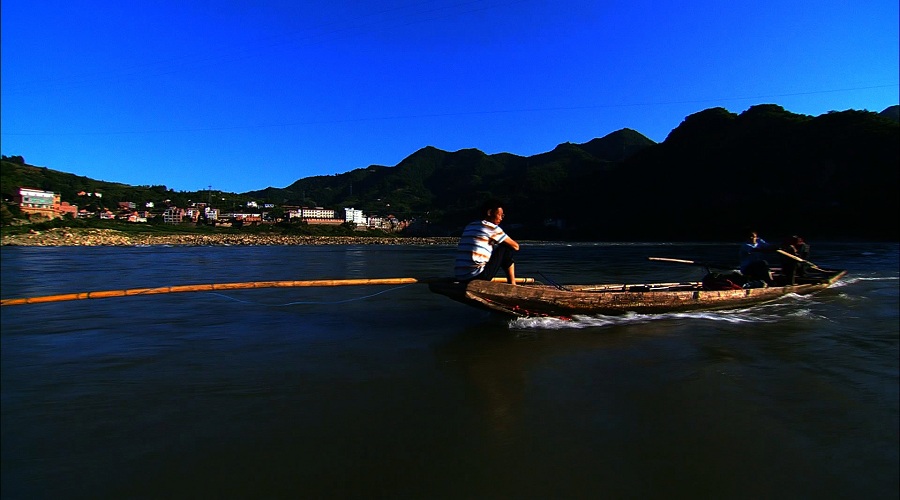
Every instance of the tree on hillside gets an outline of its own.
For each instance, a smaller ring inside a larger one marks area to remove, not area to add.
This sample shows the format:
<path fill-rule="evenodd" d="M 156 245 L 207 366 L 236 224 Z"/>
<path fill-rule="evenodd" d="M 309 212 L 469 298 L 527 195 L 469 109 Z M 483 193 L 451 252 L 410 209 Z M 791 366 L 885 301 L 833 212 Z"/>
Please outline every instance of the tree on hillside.
<path fill-rule="evenodd" d="M 0 155 L 1 156 L 2 156 L 2 160 L 23 165 L 25 164 L 25 160 L 23 156 L 13 156 Z"/>

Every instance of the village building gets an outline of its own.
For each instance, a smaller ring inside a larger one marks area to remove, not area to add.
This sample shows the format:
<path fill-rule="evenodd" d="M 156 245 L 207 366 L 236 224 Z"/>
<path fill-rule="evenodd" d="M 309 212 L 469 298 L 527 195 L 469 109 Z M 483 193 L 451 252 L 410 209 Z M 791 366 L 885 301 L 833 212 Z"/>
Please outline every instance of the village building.
<path fill-rule="evenodd" d="M 285 212 L 289 219 L 300 219 L 310 225 L 339 225 L 345 222 L 344 219 L 336 218 L 336 214 L 335 210 L 321 207 L 290 207 L 290 210 L 286 205 Z"/>
<path fill-rule="evenodd" d="M 60 217 L 67 216 L 75 218 L 78 213 L 78 205 L 72 205 L 65 201 L 61 201 L 58 210 Z"/>
<path fill-rule="evenodd" d="M 300 218 L 305 219 L 334 219 L 336 216 L 335 210 L 331 209 L 326 209 L 322 207 L 316 207 L 312 208 L 306 207 L 302 207 L 300 210 Z"/>
<path fill-rule="evenodd" d="M 174 207 L 168 207 L 163 213 L 163 221 L 166 223 L 182 223 L 185 216 L 185 210 L 180 208 Z"/>
<path fill-rule="evenodd" d="M 65 216 L 77 217 L 78 212 L 78 207 L 67 202 L 62 202 L 60 194 L 48 191 L 40 190 L 32 188 L 23 187 L 19 189 L 19 208 L 23 213 L 42 216 L 51 219 L 59 218 Z"/>
<path fill-rule="evenodd" d="M 362 210 L 359 210 L 351 207 L 344 209 L 345 214 L 344 221 L 352 223 L 358 226 L 362 225 L 366 225 L 366 218 Z"/>

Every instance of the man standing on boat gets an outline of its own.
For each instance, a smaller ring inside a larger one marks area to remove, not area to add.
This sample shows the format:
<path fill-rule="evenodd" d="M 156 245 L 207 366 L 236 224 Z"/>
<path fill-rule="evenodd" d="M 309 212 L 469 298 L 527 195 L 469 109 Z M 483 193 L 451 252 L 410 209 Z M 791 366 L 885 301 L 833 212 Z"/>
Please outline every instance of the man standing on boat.
<path fill-rule="evenodd" d="M 497 200 L 490 200 L 482 206 L 483 220 L 477 220 L 466 226 L 460 239 L 455 262 L 455 278 L 460 281 L 468 281 L 476 279 L 491 281 L 501 268 L 505 271 L 508 283 L 515 285 L 515 265 L 513 252 L 518 251 L 520 247 L 516 241 L 507 235 L 499 225 L 504 217 L 504 212 L 501 202 Z"/>
<path fill-rule="evenodd" d="M 780 248 L 781 258 L 781 272 L 786 285 L 796 285 L 796 278 L 805 276 L 807 263 L 802 262 L 809 258 L 809 245 L 800 237 L 795 235 L 785 239 Z"/>

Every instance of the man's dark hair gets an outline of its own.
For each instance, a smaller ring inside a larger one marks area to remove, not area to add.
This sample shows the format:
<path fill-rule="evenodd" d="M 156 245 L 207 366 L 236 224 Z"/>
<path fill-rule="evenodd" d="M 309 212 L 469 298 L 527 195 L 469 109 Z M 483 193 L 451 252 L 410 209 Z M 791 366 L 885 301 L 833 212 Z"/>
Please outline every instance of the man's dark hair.
<path fill-rule="evenodd" d="M 500 200 L 495 198 L 491 198 L 483 202 L 481 209 L 481 214 L 482 216 L 489 211 L 495 210 L 503 206 L 505 204 Z"/>

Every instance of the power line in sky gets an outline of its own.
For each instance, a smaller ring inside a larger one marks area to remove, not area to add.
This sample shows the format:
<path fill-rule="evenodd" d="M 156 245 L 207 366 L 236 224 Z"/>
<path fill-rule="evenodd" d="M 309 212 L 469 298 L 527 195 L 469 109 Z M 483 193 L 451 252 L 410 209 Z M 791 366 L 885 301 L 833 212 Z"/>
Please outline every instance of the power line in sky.
<path fill-rule="evenodd" d="M 653 101 L 633 103 L 597 104 L 588 104 L 568 106 L 471 110 L 450 112 L 375 116 L 294 122 L 273 123 L 256 125 L 186 128 L 106 131 L 52 132 L 20 132 L 3 130 L 1 135 L 8 136 L 103 136 L 145 134 L 159 134 L 251 130 L 270 128 L 283 128 L 342 123 L 401 120 L 487 115 L 496 114 L 537 113 L 635 107 L 654 107 L 687 104 L 716 103 L 790 97 L 891 88 L 898 88 L 900 83 L 785 93 L 762 94 L 750 96 L 735 96 L 700 99 Z"/>

